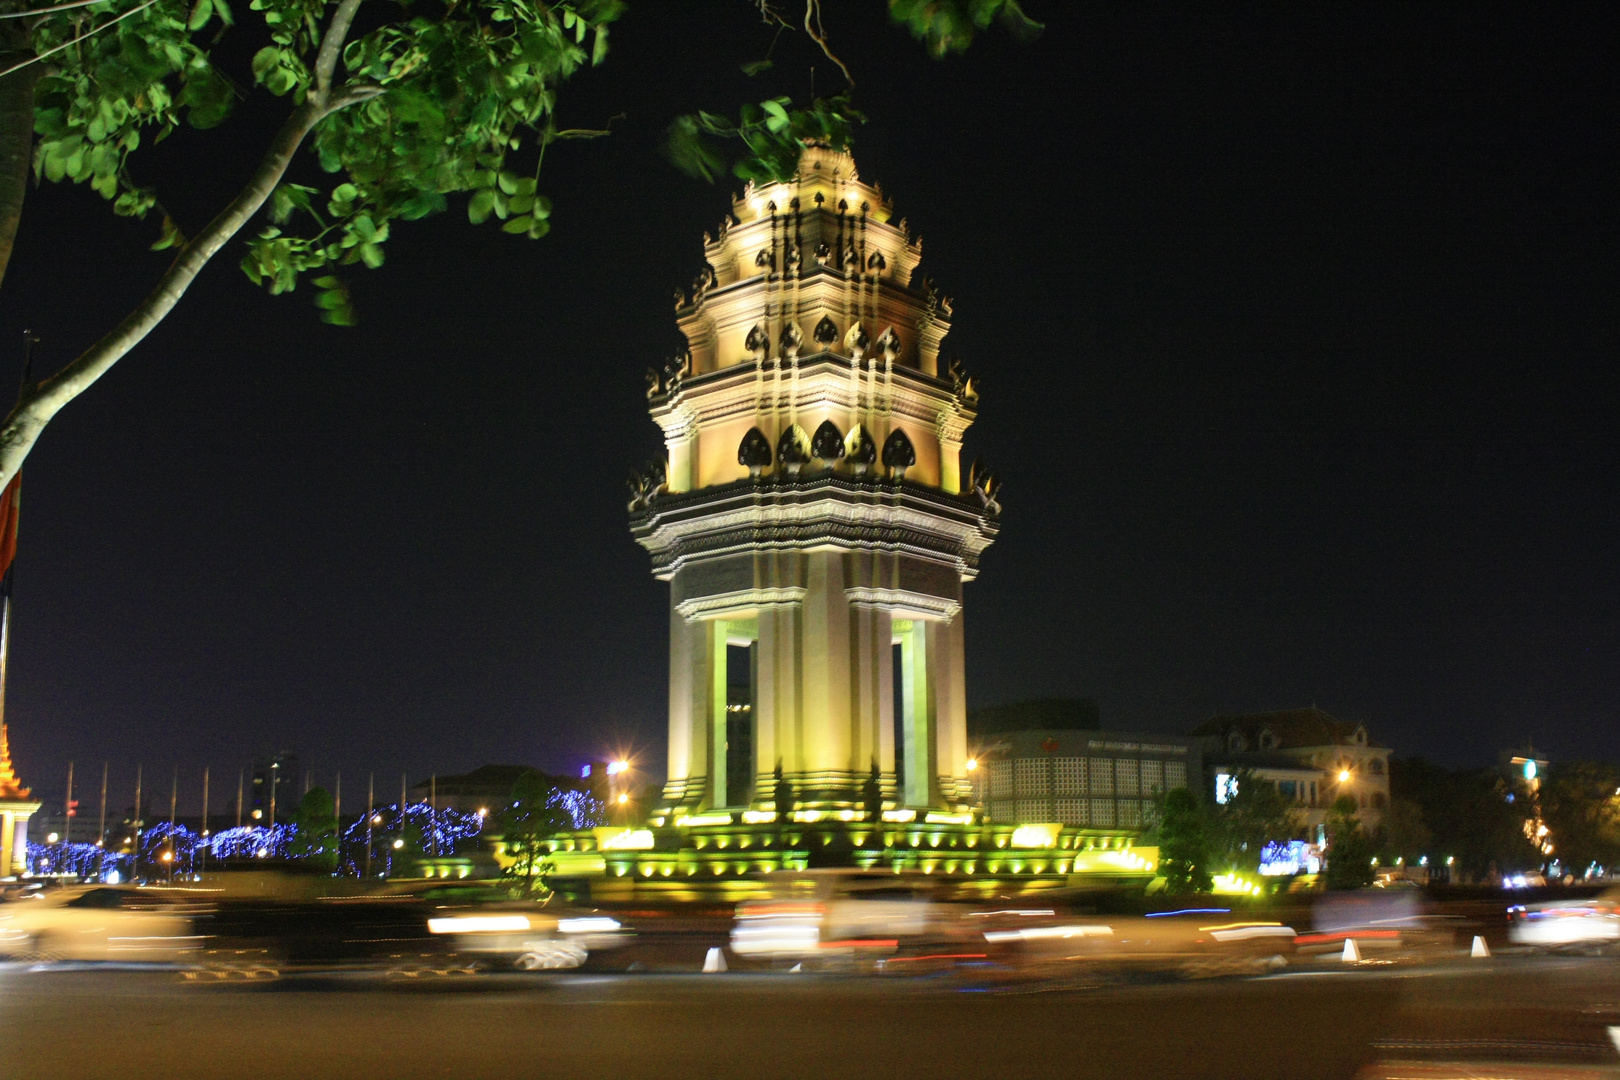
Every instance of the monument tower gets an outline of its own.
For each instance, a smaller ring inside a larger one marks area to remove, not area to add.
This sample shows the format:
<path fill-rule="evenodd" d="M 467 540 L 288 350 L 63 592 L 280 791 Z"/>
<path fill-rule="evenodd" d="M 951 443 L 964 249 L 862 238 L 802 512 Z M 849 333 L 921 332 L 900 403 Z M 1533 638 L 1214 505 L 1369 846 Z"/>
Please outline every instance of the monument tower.
<path fill-rule="evenodd" d="M 796 820 L 849 819 L 871 809 L 874 773 L 886 821 L 969 819 L 972 800 L 964 698 L 963 590 L 997 531 L 996 481 L 959 461 L 963 435 L 976 416 L 977 392 L 958 366 L 939 361 L 952 307 L 917 270 L 921 248 L 878 187 L 861 180 L 848 153 L 810 145 L 791 181 L 746 188 L 713 238 L 705 236 L 706 267 L 691 293 L 678 294 L 676 314 L 689 350 L 647 380 L 651 415 L 664 431 L 666 462 L 634 483 L 630 526 L 670 590 L 670 676 L 668 778 L 655 824 L 769 820 L 783 779 L 793 787 Z"/>

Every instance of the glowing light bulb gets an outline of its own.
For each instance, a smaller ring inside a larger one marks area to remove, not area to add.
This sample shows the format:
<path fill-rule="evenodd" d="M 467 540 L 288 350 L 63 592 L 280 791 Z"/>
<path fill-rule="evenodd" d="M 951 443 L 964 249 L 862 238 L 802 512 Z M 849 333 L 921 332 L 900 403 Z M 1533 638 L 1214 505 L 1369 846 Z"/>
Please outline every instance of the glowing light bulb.
<path fill-rule="evenodd" d="M 965 769 L 970 772 L 976 770 L 978 766 L 978 762 L 976 758 L 969 758 L 965 763 Z"/>
<path fill-rule="evenodd" d="M 1347 769 L 1342 769 L 1338 775 L 1338 781 L 1341 783 L 1345 783 L 1349 781 L 1351 777 L 1351 772 Z"/>

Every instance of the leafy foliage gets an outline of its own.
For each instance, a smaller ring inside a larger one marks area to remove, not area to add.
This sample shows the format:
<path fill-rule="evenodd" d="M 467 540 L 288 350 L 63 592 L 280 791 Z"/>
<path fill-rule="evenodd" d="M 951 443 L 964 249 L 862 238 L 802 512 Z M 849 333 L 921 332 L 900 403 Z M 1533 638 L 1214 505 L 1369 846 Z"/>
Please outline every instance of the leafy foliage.
<path fill-rule="evenodd" d="M 338 825 L 334 801 L 331 795 L 322 788 L 314 787 L 304 794 L 293 815 L 292 822 L 294 827 L 288 842 L 288 855 L 295 859 L 303 860 L 312 868 L 332 872 L 336 869 L 338 857 Z"/>
<path fill-rule="evenodd" d="M 509 804 L 493 815 L 493 828 L 500 836 L 505 852 L 513 861 L 507 872 L 514 877 L 521 878 L 527 891 L 533 891 L 555 867 L 549 860 L 548 841 L 559 833 L 575 827 L 575 822 L 563 791 L 541 773 L 530 772 L 523 775 L 514 786 Z"/>
<path fill-rule="evenodd" d="M 848 93 L 828 98 L 817 98 L 805 109 L 793 109 L 790 97 L 779 97 L 742 107 L 738 121 L 704 111 L 678 118 L 669 129 L 666 145 L 671 160 L 682 170 L 712 183 L 726 168 L 723 149 L 729 141 L 740 141 L 746 151 L 731 164 L 730 171 L 741 179 L 762 183 L 790 180 L 796 169 L 803 144 L 810 141 L 840 150 L 848 148 L 854 127 L 867 119 L 852 105 Z"/>
<path fill-rule="evenodd" d="M 216 69 L 200 37 L 211 28 L 220 34 L 235 22 L 226 0 L 110 0 L 38 20 L 31 28 L 30 42 L 37 56 L 49 55 L 53 65 L 35 86 L 35 179 L 89 184 L 123 216 L 143 217 L 158 203 L 154 190 L 136 185 L 128 170 L 128 157 L 144 143 L 159 143 L 185 121 L 195 128 L 211 128 L 226 120 L 238 90 Z M 181 239 L 177 226 L 165 213 L 156 249 L 173 246 Z"/>
<path fill-rule="evenodd" d="M 1275 784 L 1246 769 L 1239 769 L 1235 775 L 1235 790 L 1226 803 L 1215 808 L 1213 826 L 1217 850 L 1223 862 L 1232 870 L 1251 875 L 1258 871 L 1262 849 L 1266 843 L 1294 838 L 1302 828 L 1294 801 L 1281 793 Z"/>
<path fill-rule="evenodd" d="M 1330 807 L 1326 820 L 1329 845 L 1325 875 L 1325 883 L 1330 890 L 1363 887 L 1371 884 L 1375 875 L 1372 863 L 1374 843 L 1362 827 L 1357 812 L 1357 803 L 1352 795 L 1341 795 Z"/>
<path fill-rule="evenodd" d="M 241 265 L 248 277 L 276 294 L 293 290 L 304 273 L 318 270 L 316 304 L 326 321 L 347 325 L 355 320 L 347 289 L 331 269 L 342 266 L 381 267 L 392 221 L 417 219 L 446 209 L 450 194 L 470 193 L 468 216 L 476 224 L 495 216 L 505 232 L 537 239 L 548 232 L 551 202 L 538 191 L 540 165 L 550 142 L 602 132 L 556 129 L 555 87 L 582 67 L 606 57 L 609 27 L 622 11 L 622 1 L 452 0 L 432 16 L 422 12 L 385 22 L 345 46 L 342 57 L 348 78 L 312 135 L 321 168 L 336 178 L 328 188 L 285 182 L 274 193 L 269 223 L 259 231 Z M 235 21 L 227 0 L 109 0 L 39 21 L 31 42 L 38 53 L 83 39 L 53 55 L 59 68 L 39 81 L 35 167 L 40 179 L 88 182 L 124 215 L 143 217 L 157 205 L 157 194 L 132 180 L 128 158 L 144 141 L 161 142 L 183 119 L 201 129 L 223 123 L 243 89 L 216 68 L 211 46 Z M 253 83 L 302 106 L 314 90 L 314 60 L 328 7 L 326 0 L 250 0 L 265 41 L 250 61 Z M 178 225 L 165 214 L 156 249 L 185 242 Z M 515 158 L 532 151 L 532 165 L 519 169 Z"/>
<path fill-rule="evenodd" d="M 976 35 L 998 20 L 1015 39 L 1027 42 L 1039 36 L 1045 27 L 1026 16 L 1017 0 L 888 0 L 891 18 L 909 29 L 913 36 L 924 42 L 929 52 L 937 58 L 966 51 Z"/>
<path fill-rule="evenodd" d="M 1425 852 L 1433 862 L 1454 856 L 1457 873 L 1479 879 L 1494 869 L 1504 872 L 1538 866 L 1542 858 L 1524 834 L 1524 823 L 1533 811 L 1521 801 L 1508 801 L 1513 793 L 1496 770 L 1451 770 L 1417 757 L 1392 760 L 1390 774 L 1392 800 L 1409 800 L 1420 807 L 1423 821 L 1432 832 L 1432 843 Z"/>
<path fill-rule="evenodd" d="M 1213 886 L 1209 865 L 1209 847 L 1203 811 L 1193 793 L 1185 788 L 1175 788 L 1163 795 L 1158 811 L 1159 872 L 1165 879 L 1165 892 L 1170 895 L 1208 892 Z"/>
<path fill-rule="evenodd" d="M 1554 856 L 1561 861 L 1567 872 L 1581 877 L 1590 866 L 1613 867 L 1620 864 L 1620 769 L 1610 765 L 1584 761 L 1557 762 L 1547 770 L 1540 791 L 1542 817 L 1550 832 Z"/>

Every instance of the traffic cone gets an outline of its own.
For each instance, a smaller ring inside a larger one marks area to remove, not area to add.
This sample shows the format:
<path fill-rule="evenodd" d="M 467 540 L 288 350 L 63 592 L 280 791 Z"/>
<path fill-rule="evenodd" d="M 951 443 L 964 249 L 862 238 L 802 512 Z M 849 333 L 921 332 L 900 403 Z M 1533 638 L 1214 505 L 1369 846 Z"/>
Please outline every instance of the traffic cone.
<path fill-rule="evenodd" d="M 1341 958 L 1343 962 L 1350 963 L 1362 962 L 1362 956 L 1357 942 L 1350 937 L 1345 940 L 1343 952 Z"/>
<path fill-rule="evenodd" d="M 1476 935 L 1473 940 L 1470 954 L 1471 958 L 1488 958 L 1492 955 L 1487 944 L 1482 936 Z"/>
<path fill-rule="evenodd" d="M 727 967 L 722 948 L 712 946 L 707 953 L 703 968 L 703 973 L 723 973 L 727 971 Z"/>

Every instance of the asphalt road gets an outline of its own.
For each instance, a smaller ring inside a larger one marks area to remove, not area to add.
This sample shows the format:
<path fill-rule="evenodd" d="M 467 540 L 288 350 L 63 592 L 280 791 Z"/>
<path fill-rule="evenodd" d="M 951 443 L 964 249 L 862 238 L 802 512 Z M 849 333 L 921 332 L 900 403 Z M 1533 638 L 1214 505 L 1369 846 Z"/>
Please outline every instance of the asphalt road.
<path fill-rule="evenodd" d="M 842 977 L 759 973 L 499 976 L 395 980 L 372 976 L 315 977 L 202 986 L 169 972 L 0 970 L 0 1076 L 7 1080 L 219 1077 L 234 1080 L 389 1080 L 560 1077 L 752 1078 L 1170 1077 L 1181 1078 L 1512 1076 L 1620 1077 L 1620 1063 L 1607 1026 L 1620 1023 L 1620 962 L 1612 958 L 1500 958 L 1410 968 L 1321 966 L 1272 976 L 1142 984 L 1088 984 L 1085 979 L 1007 980 L 966 973 L 928 978 Z"/>

